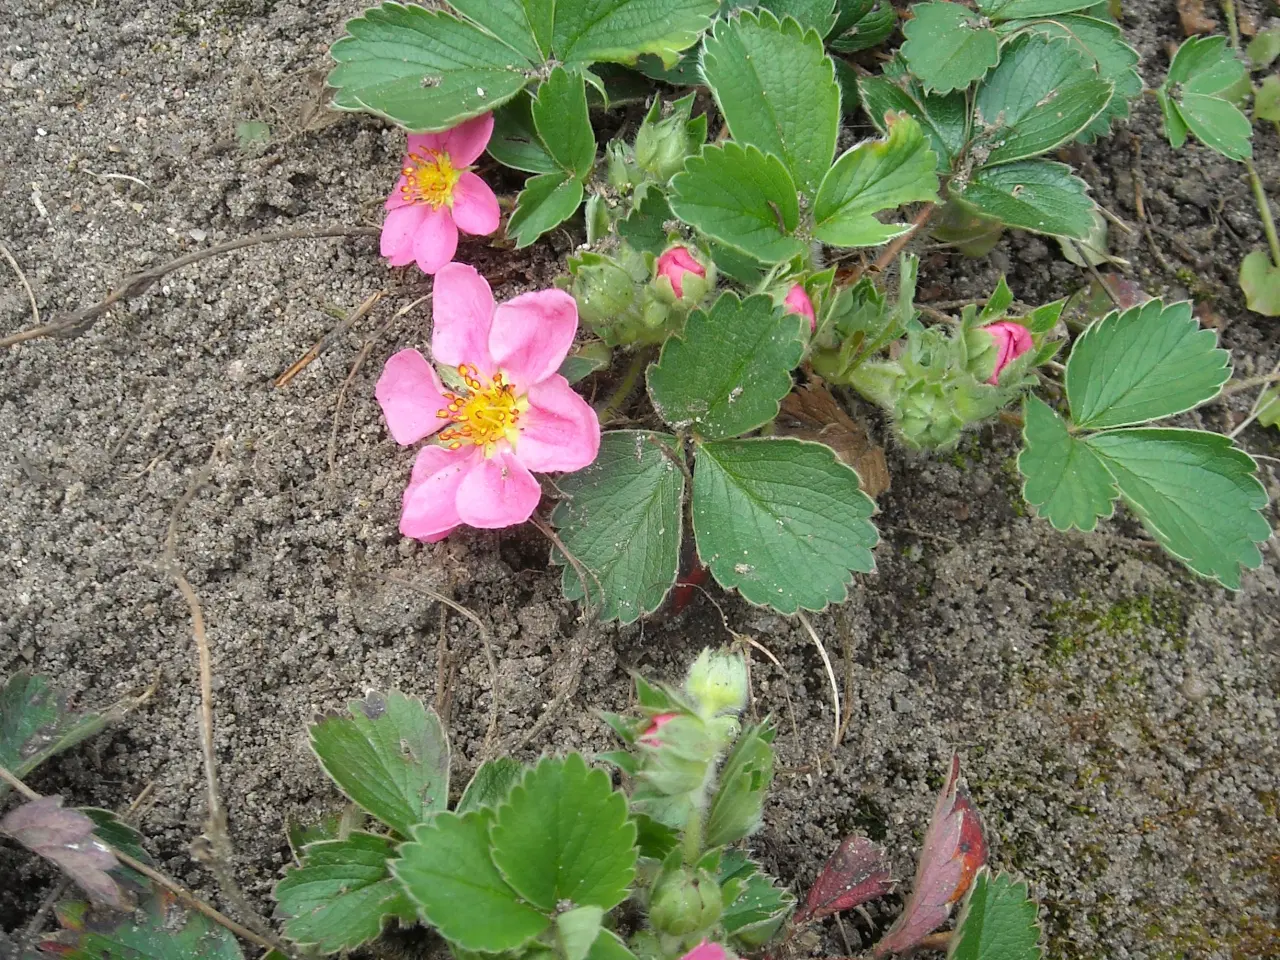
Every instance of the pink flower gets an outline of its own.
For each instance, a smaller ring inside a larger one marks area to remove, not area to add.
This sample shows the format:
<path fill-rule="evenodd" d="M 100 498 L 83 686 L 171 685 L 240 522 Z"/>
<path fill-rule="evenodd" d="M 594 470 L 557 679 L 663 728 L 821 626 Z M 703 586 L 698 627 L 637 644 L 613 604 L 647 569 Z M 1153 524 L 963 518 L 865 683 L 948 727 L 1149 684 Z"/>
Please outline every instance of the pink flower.
<path fill-rule="evenodd" d="M 986 332 L 992 335 L 997 349 L 997 358 L 994 370 L 987 382 L 993 385 L 998 384 L 1000 373 L 1013 361 L 1030 350 L 1034 346 L 1031 332 L 1020 324 L 1008 321 L 1001 321 L 982 328 Z"/>
<path fill-rule="evenodd" d="M 463 524 L 481 528 L 500 528 L 528 521 L 540 499 L 541 488 L 531 472 L 577 471 L 594 461 L 600 444 L 600 426 L 594 411 L 557 371 L 573 342 L 578 323 L 575 300 L 560 289 L 526 293 L 496 307 L 488 283 L 469 265 L 453 263 L 439 269 L 434 286 L 432 353 L 437 363 L 455 368 L 466 387 L 447 392 L 437 374 L 416 349 L 401 350 L 389 359 L 374 391 L 395 441 L 408 446 L 439 431 L 439 444 L 426 445 L 419 452 L 403 502 L 400 530 L 405 536 L 435 543 Z"/>
<path fill-rule="evenodd" d="M 661 740 L 658 735 L 662 727 L 668 722 L 676 718 L 679 714 L 672 712 L 659 714 L 654 716 L 649 726 L 642 735 L 638 738 L 640 743 L 653 747 L 661 747 Z"/>
<path fill-rule="evenodd" d="M 656 276 L 667 277 L 671 282 L 675 295 L 679 298 L 683 298 L 683 277 L 688 272 L 702 278 L 706 277 L 706 268 L 683 246 L 673 246 L 658 257 L 656 267 Z"/>
<path fill-rule="evenodd" d="M 816 315 L 813 305 L 802 284 L 797 283 L 790 288 L 784 300 L 784 312 L 798 314 L 808 319 L 811 333 L 816 330 Z"/>
<path fill-rule="evenodd" d="M 727 952 L 723 946 L 704 940 L 699 945 L 686 953 L 680 960 L 727 960 Z"/>
<path fill-rule="evenodd" d="M 409 134 L 401 175 L 385 206 L 388 212 L 381 234 L 381 253 L 394 266 L 404 266 L 415 260 L 422 271 L 432 275 L 452 260 L 457 248 L 459 230 L 476 235 L 488 235 L 497 229 L 500 217 L 496 194 L 469 168 L 486 148 L 494 127 L 493 114 L 485 114 L 438 134 Z"/>

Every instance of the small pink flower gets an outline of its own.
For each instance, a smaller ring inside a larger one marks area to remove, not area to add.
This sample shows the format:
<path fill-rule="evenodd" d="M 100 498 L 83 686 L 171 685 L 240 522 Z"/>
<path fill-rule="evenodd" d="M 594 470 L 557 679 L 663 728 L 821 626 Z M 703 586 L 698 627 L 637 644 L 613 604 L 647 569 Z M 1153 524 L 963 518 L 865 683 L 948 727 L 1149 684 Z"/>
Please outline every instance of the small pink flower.
<path fill-rule="evenodd" d="M 651 747 L 661 747 L 661 740 L 658 734 L 662 727 L 671 720 L 676 718 L 679 714 L 673 712 L 655 715 L 652 719 L 651 724 L 639 738 L 639 742 Z"/>
<path fill-rule="evenodd" d="M 501 528 L 528 521 L 540 499 L 541 488 L 531 472 L 576 471 L 590 464 L 599 452 L 600 428 L 595 412 L 557 371 L 573 342 L 578 324 L 576 301 L 567 293 L 554 289 L 523 294 L 495 308 L 490 285 L 469 265 L 453 263 L 439 269 L 434 285 L 432 352 L 436 362 L 455 368 L 466 386 L 456 393 L 447 391 L 433 368 L 416 349 L 401 350 L 389 359 L 374 391 L 395 441 L 408 446 L 439 431 L 439 442 L 420 449 L 404 499 L 399 530 L 406 536 L 435 543 L 464 523 L 479 528 Z"/>
<path fill-rule="evenodd" d="M 1020 324 L 1008 321 L 1001 321 L 982 328 L 986 332 L 992 335 L 997 349 L 997 358 L 994 371 L 987 381 L 989 384 L 996 385 L 1003 370 L 1017 358 L 1031 350 L 1034 344 L 1030 331 Z"/>
<path fill-rule="evenodd" d="M 816 315 L 812 302 L 801 284 L 797 283 L 790 288 L 784 300 L 784 312 L 798 314 L 808 319 L 811 333 L 816 330 Z"/>
<path fill-rule="evenodd" d="M 496 195 L 469 167 L 485 149 L 495 126 L 492 114 L 484 114 L 439 134 L 409 134 L 401 175 L 385 206 L 388 213 L 381 233 L 381 253 L 394 266 L 404 266 L 415 260 L 422 271 L 432 275 L 453 259 L 458 243 L 459 230 L 475 235 L 488 235 L 496 230 L 501 219 Z"/>
<path fill-rule="evenodd" d="M 727 960 L 727 952 L 723 946 L 704 940 L 699 945 L 686 953 L 680 960 Z"/>
<path fill-rule="evenodd" d="M 692 273 L 701 278 L 706 278 L 706 269 L 684 246 L 673 246 L 658 257 L 655 274 L 660 277 L 667 277 L 670 281 L 677 298 L 683 298 L 683 278 L 686 273 Z"/>

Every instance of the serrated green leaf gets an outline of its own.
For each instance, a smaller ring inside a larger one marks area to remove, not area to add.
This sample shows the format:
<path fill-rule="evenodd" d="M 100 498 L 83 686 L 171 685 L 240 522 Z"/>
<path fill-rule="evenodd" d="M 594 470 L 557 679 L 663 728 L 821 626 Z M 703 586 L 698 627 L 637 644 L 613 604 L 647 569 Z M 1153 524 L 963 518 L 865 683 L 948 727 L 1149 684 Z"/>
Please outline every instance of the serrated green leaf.
<path fill-rule="evenodd" d="M 510 45 L 533 63 L 551 57 L 551 31 L 554 20 L 554 0 L 451 0 L 450 5 L 459 13 Z"/>
<path fill-rule="evenodd" d="M 1230 376 L 1229 353 L 1216 347 L 1216 333 L 1201 327 L 1192 315 L 1191 304 L 1185 301 L 1165 306 L 1160 300 L 1154 300 L 1122 312 L 1114 312 L 1087 328 L 1074 344 L 1066 365 L 1065 384 L 1073 420 L 1080 428 L 1099 429 L 1137 424 L 1182 413 L 1215 396 Z"/>
<path fill-rule="evenodd" d="M 586 590 L 575 568 L 557 554 L 554 562 L 565 564 L 561 585 L 568 599 L 581 599 L 589 588 L 592 606 L 600 605 L 600 619 L 630 623 L 660 607 L 678 574 L 683 525 L 682 518 L 685 478 L 677 463 L 682 456 L 677 439 L 669 435 L 640 431 L 610 431 L 603 434 L 599 454 L 591 466 L 560 478 L 557 485 L 563 498 L 550 517 L 567 549 L 588 574 Z"/>
<path fill-rule="evenodd" d="M 723 587 L 738 590 L 747 600 L 789 614 L 799 609 L 817 610 L 845 600 L 853 572 L 870 572 L 875 566 L 871 551 L 879 537 L 869 519 L 875 505 L 861 490 L 855 471 L 839 461 L 827 446 L 788 437 L 717 441 L 701 445 L 697 450 L 692 512 L 699 557 Z"/>
<path fill-rule="evenodd" d="M 1017 465 L 1025 480 L 1023 491 L 1024 498 L 1058 530 L 1078 529 L 1084 531 L 1094 530 L 1098 519 L 1111 516 L 1119 492 L 1110 473 L 1090 447 L 1069 433 L 1065 422 L 1044 402 L 1032 395 L 1026 398 L 1024 405 L 1023 449 L 1018 456 Z"/>
<path fill-rule="evenodd" d="M 872 215 L 914 201 L 937 201 L 936 157 L 930 149 L 920 124 L 910 116 L 896 118 L 890 123 L 887 139 L 880 141 L 865 141 L 850 149 L 838 159 L 822 182 L 814 206 L 815 236 L 827 244 L 840 247 L 874 246 L 884 243 L 910 229 L 906 223 L 881 223 Z"/>
<path fill-rule="evenodd" d="M 1165 80 L 1159 89 L 1161 106 L 1165 117 L 1166 133 L 1175 148 L 1182 146 L 1188 129 L 1207 146 L 1235 160 L 1242 160 L 1251 156 L 1252 125 L 1231 100 L 1235 91 L 1246 78 L 1245 66 L 1228 46 L 1225 36 L 1191 37 L 1176 52 Z"/>
<path fill-rule="evenodd" d="M 311 745 L 326 772 L 348 797 L 391 828 L 404 835 L 433 812 L 444 809 L 448 799 L 449 751 L 447 736 L 435 712 L 424 707 L 419 699 L 394 691 L 385 695 L 372 691 L 365 699 L 349 703 L 350 716 L 326 715 L 310 726 Z"/>
<path fill-rule="evenodd" d="M 971 114 L 965 93 L 957 92 L 944 95 L 927 95 L 912 82 L 906 80 L 906 88 L 882 77 L 864 77 L 859 79 L 859 89 L 865 110 L 883 136 L 890 128 L 886 117 L 904 111 L 921 125 L 937 158 L 938 172 L 950 172 L 953 162 L 968 144 Z"/>
<path fill-rule="evenodd" d="M 758 149 L 728 142 L 721 145 L 705 147 L 700 156 L 688 159 L 683 172 L 673 178 L 670 205 L 679 218 L 719 242 L 764 262 L 773 263 L 787 260 L 804 252 L 805 244 L 792 234 L 799 222 L 799 209 L 795 185 L 781 160 Z"/>
<path fill-rule="evenodd" d="M 1064 164 L 1036 159 L 1006 164 L 977 171 L 961 196 L 980 212 L 1010 226 L 1050 235 L 1085 239 L 1092 228 L 1094 203 L 1087 194 L 1087 185 Z"/>
<path fill-rule="evenodd" d="M 658 361 L 650 366 L 646 375 L 649 393 L 657 413 L 677 430 L 692 431 L 696 436 L 712 440 L 739 436 L 776 418 L 780 402 L 792 388 L 791 372 L 799 363 L 805 348 L 804 323 L 796 314 L 782 312 L 767 295 L 755 295 L 743 300 L 728 291 L 717 299 L 709 311 L 696 310 L 689 316 L 682 334 L 667 339 Z"/>
<path fill-rule="evenodd" d="M 837 21 L 835 9 L 837 0 L 760 0 L 759 7 L 770 11 L 779 21 L 788 16 L 794 18 L 804 29 L 815 29 L 824 39 L 831 32 Z"/>
<path fill-rule="evenodd" d="M 1050 40 L 1036 33 L 1024 33 L 1007 42 L 1001 50 L 1000 62 L 980 83 L 975 101 L 976 121 L 983 132 L 978 143 L 988 152 L 984 163 L 988 166 L 1039 156 L 1073 139 L 1099 115 L 1110 100 L 1115 85 L 1096 76 L 1087 61 L 1064 40 Z"/>
<path fill-rule="evenodd" d="M 660 190 L 650 188 L 628 215 L 617 223 L 616 230 L 619 236 L 638 251 L 660 255 L 668 245 L 667 222 L 676 218 L 665 196 Z"/>
<path fill-rule="evenodd" d="M 504 165 L 522 171 L 536 174 L 557 172 L 560 168 L 537 133 L 531 110 L 532 101 L 527 93 L 523 92 L 494 111 L 494 130 L 486 150 L 493 158 Z"/>
<path fill-rule="evenodd" d="M 570 909 L 556 916 L 557 937 L 559 946 L 565 960 L 586 960 L 590 953 L 602 929 L 604 912 L 599 906 L 583 906 Z"/>
<path fill-rule="evenodd" d="M 612 787 L 609 776 L 602 770 L 589 768 L 580 754 L 572 753 L 563 759 L 543 758 L 510 793 L 505 804 L 499 808 L 491 833 L 493 860 L 509 884 L 529 903 L 551 913 L 562 901 L 609 910 L 624 900 L 636 872 L 636 826 L 629 820 L 626 797 Z"/>
<path fill-rule="evenodd" d="M 440 813 L 414 830 L 412 842 L 401 845 L 398 859 L 392 862 L 392 872 L 411 900 L 417 904 L 422 917 L 450 941 L 466 949 L 493 953 L 518 949 L 549 928 L 550 919 L 521 899 L 502 877 L 490 856 L 490 828 L 495 812 L 485 809 L 460 815 L 448 812 Z"/>
<path fill-rule="evenodd" d="M 998 37 L 974 11 L 960 4 L 941 0 L 912 6 L 913 18 L 904 25 L 903 31 L 906 41 L 900 49 L 901 55 L 926 89 L 943 93 L 963 89 L 986 73 L 999 60 Z"/>
<path fill-rule="evenodd" d="M 56 915 L 63 929 L 40 942 L 41 956 L 54 955 L 72 960 L 132 960 L 139 957 L 148 960 L 244 960 L 233 934 L 198 913 L 185 913 L 169 892 L 151 888 L 136 910 L 125 912 L 92 906 L 82 901 L 62 901 L 56 908 Z"/>
<path fill-rule="evenodd" d="M 1266 120 L 1280 124 L 1280 75 L 1273 74 L 1264 78 L 1259 85 L 1255 94 L 1254 109 L 1255 119 Z"/>
<path fill-rule="evenodd" d="M 147 865 L 154 865 L 154 860 L 144 846 L 142 834 L 129 824 L 123 821 L 113 811 L 91 807 L 82 807 L 78 810 L 88 817 L 95 824 L 93 832 L 98 838 L 114 848 Z"/>
<path fill-rule="evenodd" d="M 1090 435 L 1086 441 L 1108 466 L 1126 502 L 1161 545 L 1194 572 L 1236 590 L 1240 587 L 1240 566 L 1255 570 L 1262 561 L 1257 544 L 1270 538 L 1271 528 L 1261 512 L 1268 504 L 1267 494 L 1256 476 L 1256 463 L 1244 452 L 1233 447 L 1230 438 L 1201 431 L 1165 429 L 1125 429 Z"/>
<path fill-rule="evenodd" d="M 346 839 L 313 843 L 306 847 L 302 866 L 291 868 L 276 886 L 277 916 L 286 919 L 284 930 L 287 937 L 300 946 L 328 954 L 351 949 L 378 936 L 386 919 L 394 915 L 409 925 L 416 921 L 415 908 L 389 873 L 388 862 L 395 849 L 387 838 L 363 832 L 353 832 Z"/>
<path fill-rule="evenodd" d="M 828 45 L 838 53 L 849 54 L 878 46 L 888 39 L 897 26 L 897 11 L 888 0 L 860 0 L 841 4 L 842 14 L 828 40 Z M 842 61 L 837 60 L 837 69 Z"/>
<path fill-rule="evenodd" d="M 1254 250 L 1244 257 L 1239 268 L 1238 279 L 1239 284 L 1246 297 L 1246 304 L 1251 311 L 1267 316 L 1280 316 L 1280 267 L 1272 262 L 1267 252 L 1263 250 Z"/>
<path fill-rule="evenodd" d="M 104 712 L 74 713 L 69 708 L 66 696 L 54 688 L 47 677 L 19 671 L 10 676 L 0 693 L 0 763 L 19 778 L 24 777 L 46 760 L 96 734 L 123 711 L 119 706 Z M 0 798 L 4 797 L 10 789 L 8 784 L 0 782 Z"/>
<path fill-rule="evenodd" d="M 758 829 L 762 821 L 763 802 L 773 778 L 774 749 L 772 745 L 776 732 L 769 720 L 746 727 L 738 738 L 721 768 L 718 788 L 708 809 L 703 842 L 708 849 L 729 845 L 747 837 Z"/>
<path fill-rule="evenodd" d="M 1257 422 L 1264 427 L 1280 427 L 1280 387 L 1273 387 L 1265 392 L 1259 399 L 1257 414 Z"/>
<path fill-rule="evenodd" d="M 493 35 L 449 13 L 388 1 L 347 22 L 347 35 L 334 44 L 330 53 L 337 62 L 327 81 L 336 91 L 333 102 L 339 109 L 364 109 L 392 120 L 414 132 L 442 131 L 503 104 L 524 88 L 531 63 L 524 55 Z"/>
<path fill-rule="evenodd" d="M 583 182 L 566 173 L 550 173 L 529 178 L 517 199 L 516 206 L 508 222 L 507 234 L 515 240 L 517 249 L 528 246 L 545 233 L 571 217 L 581 205 L 584 194 Z"/>
<path fill-rule="evenodd" d="M 641 54 L 656 54 L 668 68 L 676 63 L 680 52 L 693 45 L 707 28 L 718 7 L 718 0 L 554 0 L 555 14 L 553 48 L 557 56 L 566 64 L 599 62 L 634 63 Z"/>
<path fill-rule="evenodd" d="M 1049 17 L 1084 10 L 1094 5 L 1097 0 L 979 0 L 978 7 L 982 12 L 993 19 L 1006 20 Z"/>
<path fill-rule="evenodd" d="M 596 157 L 596 143 L 589 116 L 584 79 L 581 74 L 572 74 L 558 66 L 539 87 L 534 96 L 531 107 L 531 115 L 541 141 L 562 169 L 581 180 L 591 172 Z"/>
<path fill-rule="evenodd" d="M 764 946 L 780 927 L 787 915 L 795 907 L 796 899 L 790 892 L 775 885 L 771 878 L 760 872 L 753 872 L 745 877 L 743 889 L 724 909 L 721 922 L 726 932 L 737 939 L 744 948 L 754 949 Z"/>
<path fill-rule="evenodd" d="M 833 66 L 816 31 L 806 31 L 791 18 L 780 22 L 766 10 L 719 21 L 704 42 L 702 70 L 735 140 L 781 159 L 789 171 L 798 189 L 813 197 L 834 156 L 840 116 L 840 94 Z"/>
<path fill-rule="evenodd" d="M 1041 960 L 1043 952 L 1039 945 L 1041 934 L 1036 903 L 1029 896 L 1025 882 L 1016 882 L 1006 874 L 993 875 L 984 867 L 974 879 L 948 947 L 947 960 Z"/>
<path fill-rule="evenodd" d="M 484 762 L 477 770 L 468 784 L 454 811 L 461 814 L 484 808 L 497 808 L 506 798 L 514 784 L 523 776 L 524 767 L 510 757 L 500 757 Z"/>

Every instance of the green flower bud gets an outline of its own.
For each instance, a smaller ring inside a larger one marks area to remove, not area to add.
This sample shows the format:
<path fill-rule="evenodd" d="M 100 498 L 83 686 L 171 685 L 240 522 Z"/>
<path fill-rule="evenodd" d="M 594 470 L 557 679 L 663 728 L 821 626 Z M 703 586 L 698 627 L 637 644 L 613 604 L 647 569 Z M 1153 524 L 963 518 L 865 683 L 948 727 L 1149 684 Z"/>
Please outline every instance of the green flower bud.
<path fill-rule="evenodd" d="M 685 683 L 685 689 L 707 716 L 713 716 L 720 713 L 741 711 L 747 703 L 748 682 L 746 664 L 739 654 L 714 652 L 705 648 L 691 667 Z"/>
<path fill-rule="evenodd" d="M 911 445 L 920 448 L 939 448 L 957 442 L 965 421 L 955 410 L 953 394 L 943 384 L 918 381 L 900 394 L 893 418 L 903 438 Z"/>
<path fill-rule="evenodd" d="M 576 256 L 570 264 L 572 279 L 570 291 L 577 302 L 581 322 L 593 327 L 611 327 L 625 320 L 636 299 L 637 285 L 629 273 L 612 258 L 593 252 L 584 252 Z"/>
<path fill-rule="evenodd" d="M 671 104 L 670 114 L 659 120 L 660 106 L 656 101 L 637 133 L 634 146 L 635 160 L 639 168 L 664 183 L 681 170 L 690 152 L 690 139 L 687 127 L 691 113 L 692 97 Z"/>
<path fill-rule="evenodd" d="M 713 877 L 704 870 L 694 870 L 682 867 L 660 878 L 650 900 L 649 921 L 658 933 L 676 936 L 683 936 L 710 929 L 719 921 L 722 911 L 722 897 L 719 885 Z"/>
<path fill-rule="evenodd" d="M 611 187 L 620 192 L 629 189 L 639 181 L 638 171 L 636 171 L 630 148 L 623 141 L 613 140 L 606 145 L 606 175 L 607 181 Z"/>

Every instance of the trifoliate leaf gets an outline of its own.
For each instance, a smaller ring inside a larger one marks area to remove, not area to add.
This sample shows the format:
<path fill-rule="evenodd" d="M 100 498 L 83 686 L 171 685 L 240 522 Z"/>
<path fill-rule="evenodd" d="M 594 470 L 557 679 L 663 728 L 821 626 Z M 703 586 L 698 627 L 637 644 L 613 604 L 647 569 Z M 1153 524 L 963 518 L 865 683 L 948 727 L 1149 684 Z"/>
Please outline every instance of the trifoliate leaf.
<path fill-rule="evenodd" d="M 918 77 L 926 89 L 944 93 L 965 88 L 999 61 L 998 37 L 984 19 L 968 7 L 953 2 L 930 2 L 912 6 L 913 17 L 902 28 L 906 41 L 899 51 L 914 75 Z"/>
<path fill-rule="evenodd" d="M 0 692 L 0 764 L 21 779 L 46 760 L 94 735 L 125 711 L 121 705 L 104 712 L 75 713 L 70 708 L 65 695 L 54 688 L 47 677 L 19 671 L 11 675 Z M 0 800 L 10 789 L 7 783 L 0 782 Z"/>
<path fill-rule="evenodd" d="M 732 292 L 722 293 L 709 310 L 696 310 L 688 317 L 683 333 L 667 339 L 658 361 L 648 368 L 647 386 L 658 415 L 678 430 L 691 432 L 697 437 L 714 440 L 737 436 L 762 426 L 777 416 L 780 402 L 792 388 L 791 373 L 803 356 L 805 344 L 805 322 L 797 315 L 781 311 L 767 295 L 755 295 L 742 300 Z"/>
<path fill-rule="evenodd" d="M 864 141 L 842 155 L 823 179 L 814 207 L 815 237 L 830 245 L 844 247 L 874 246 L 884 243 L 910 229 L 906 223 L 881 224 L 872 214 L 916 201 L 937 200 L 936 158 L 930 149 L 920 124 L 909 116 L 898 115 L 890 120 L 887 139 L 880 141 Z"/>
<path fill-rule="evenodd" d="M 775 753 L 772 745 L 777 733 L 771 722 L 767 721 L 746 727 L 735 743 L 720 771 L 719 785 L 708 810 L 704 836 L 705 847 L 711 849 L 732 844 L 754 833 L 761 825 L 764 799 L 773 778 Z"/>
<path fill-rule="evenodd" d="M 489 154 L 500 163 L 511 168 L 535 174 L 554 173 L 561 169 L 538 134 L 531 112 L 531 98 L 523 92 L 494 111 L 494 130 L 486 149 Z"/>
<path fill-rule="evenodd" d="M 0 819 L 0 834 L 7 835 L 33 852 L 57 865 L 94 901 L 122 910 L 127 909 L 130 900 L 109 872 L 120 865 L 115 856 L 95 833 L 96 823 L 78 809 L 63 807 L 62 796 L 50 795 L 26 802 L 12 809 Z"/>
<path fill-rule="evenodd" d="M 765 10 L 718 21 L 712 34 L 704 41 L 702 69 L 727 122 L 734 140 L 781 159 L 800 190 L 812 197 L 830 165 L 835 150 L 840 114 L 840 97 L 833 66 L 816 31 L 805 31 L 793 19 L 780 22 Z"/>
<path fill-rule="evenodd" d="M 95 907 L 81 901 L 62 901 L 56 908 L 56 915 L 63 929 L 40 943 L 41 955 L 54 955 L 71 960 L 117 960 L 139 958 L 150 960 L 244 960 L 233 934 L 197 912 L 186 913 L 168 891 L 153 888 L 137 909 L 127 912 Z"/>
<path fill-rule="evenodd" d="M 697 450 L 692 512 L 699 557 L 723 587 L 738 590 L 748 601 L 790 614 L 799 609 L 818 610 L 845 599 L 852 573 L 874 570 L 873 548 L 879 537 L 869 518 L 875 506 L 861 490 L 856 473 L 824 445 L 788 438 L 760 438 L 718 441 L 701 445 Z"/>
<path fill-rule="evenodd" d="M 849 54 L 879 46 L 893 33 L 897 26 L 897 11 L 888 0 L 839 0 L 839 18 L 828 38 L 828 46 L 840 53 Z M 838 69 L 841 61 L 837 61 Z"/>
<path fill-rule="evenodd" d="M 979 169 L 961 195 L 964 201 L 977 208 L 979 212 L 1010 226 L 1051 235 L 1085 239 L 1092 229 L 1094 204 L 1087 194 L 1087 185 L 1064 164 L 1036 159 Z"/>
<path fill-rule="evenodd" d="M 392 872 L 426 921 L 437 928 L 443 937 L 467 950 L 495 953 L 520 948 L 549 927 L 551 919 L 520 898 L 498 871 L 490 855 L 490 828 L 495 812 L 485 809 L 461 815 L 443 811 L 415 829 L 412 842 L 401 845 L 399 859 L 392 862 Z"/>
<path fill-rule="evenodd" d="M 1016 882 L 1005 874 L 993 875 L 985 868 L 977 874 L 958 919 L 955 933 L 951 936 L 946 960 L 1041 960 L 1043 952 L 1039 945 L 1041 934 L 1036 903 L 1030 899 L 1026 882 Z"/>
<path fill-rule="evenodd" d="M 507 224 L 507 234 L 515 240 L 517 248 L 527 247 L 542 235 L 573 215 L 582 203 L 584 192 L 583 182 L 567 173 L 550 173 L 529 178 L 517 199 L 516 206 Z"/>
<path fill-rule="evenodd" d="M 988 153 L 985 162 L 987 166 L 1039 156 L 1075 138 L 1105 108 L 1112 95 L 1113 84 L 1096 76 L 1085 58 L 1073 50 L 1065 40 L 1049 40 L 1036 33 L 1023 33 L 1004 45 L 998 65 L 990 71 L 978 88 L 976 99 L 976 122 L 982 133 L 978 144 Z"/>
<path fill-rule="evenodd" d="M 1073 421 L 1080 428 L 1097 429 L 1138 424 L 1184 412 L 1215 396 L 1230 375 L 1229 353 L 1218 348 L 1215 332 L 1199 326 L 1187 301 L 1167 305 L 1157 300 L 1120 312 L 1114 312 L 1089 327 L 1075 342 L 1066 367 L 1065 384 Z"/>
<path fill-rule="evenodd" d="M 394 855 L 394 847 L 386 837 L 363 832 L 352 832 L 346 839 L 313 843 L 305 847 L 303 865 L 290 869 L 276 886 L 277 916 L 285 919 L 284 931 L 290 941 L 326 954 L 349 950 L 378 936 L 386 919 L 394 915 L 407 925 L 416 922 L 415 909 L 396 880 L 390 876 L 388 860 Z"/>
<path fill-rule="evenodd" d="M 1096 0 L 979 0 L 978 7 L 981 12 L 994 19 L 1004 20 L 1047 17 L 1084 10 L 1095 5 Z"/>
<path fill-rule="evenodd" d="M 563 902 L 609 910 L 625 899 L 636 869 L 636 825 L 629 820 L 626 797 L 612 787 L 608 773 L 588 767 L 580 754 L 572 753 L 564 758 L 545 758 L 516 785 L 497 812 L 491 835 L 493 860 L 508 883 L 526 902 L 551 913 Z"/>
<path fill-rule="evenodd" d="M 571 74 L 561 67 L 557 67 L 537 89 L 531 107 L 531 114 L 541 142 L 563 170 L 581 180 L 591 172 L 596 157 L 596 143 L 589 116 L 584 78 L 581 74 Z"/>
<path fill-rule="evenodd" d="M 1066 423 L 1046 404 L 1035 396 L 1028 396 L 1024 404 L 1023 449 L 1018 456 L 1017 465 L 1025 480 L 1023 494 L 1026 500 L 1058 530 L 1077 529 L 1091 532 L 1099 519 L 1111 516 L 1119 491 L 1109 471 L 1090 447 L 1068 431 Z"/>
<path fill-rule="evenodd" d="M 1280 316 L 1280 267 L 1272 262 L 1267 252 L 1263 250 L 1254 250 L 1244 257 L 1239 267 L 1238 282 L 1245 295 L 1248 309 L 1266 316 Z"/>
<path fill-rule="evenodd" d="M 1226 38 L 1221 36 L 1188 38 L 1176 52 L 1165 80 L 1159 89 L 1162 111 L 1165 115 L 1166 132 L 1175 148 L 1181 146 L 1188 128 L 1207 146 L 1235 160 L 1242 160 L 1250 156 L 1252 127 L 1247 117 L 1231 102 L 1235 90 L 1246 78 L 1245 66 L 1228 46 Z"/>
<path fill-rule="evenodd" d="M 795 185 L 781 160 L 758 149 L 729 142 L 722 145 L 705 147 L 701 156 L 688 159 L 685 169 L 673 179 L 670 205 L 679 218 L 715 240 L 764 262 L 773 263 L 785 261 L 806 251 L 804 243 L 792 235 L 799 223 L 799 209 Z"/>
<path fill-rule="evenodd" d="M 682 512 L 686 478 L 679 465 L 683 455 L 674 436 L 640 431 L 610 431 L 603 434 L 599 454 L 589 468 L 561 477 L 556 483 L 563 498 L 550 517 L 568 551 L 585 570 L 588 582 L 584 589 L 579 572 L 556 553 L 554 562 L 565 564 L 561 585 L 567 598 L 580 599 L 590 591 L 590 606 L 598 606 L 600 619 L 630 623 L 660 607 L 678 574 L 683 527 Z"/>
<path fill-rule="evenodd" d="M 310 726 L 311 745 L 324 769 L 348 797 L 403 836 L 432 813 L 444 809 L 448 800 L 449 744 L 438 716 L 417 699 L 392 690 L 388 695 L 372 691 L 365 699 L 349 703 L 350 716 L 326 715 Z"/>
<path fill-rule="evenodd" d="M 759 7 L 771 11 L 779 21 L 789 16 L 795 19 L 803 28 L 816 30 L 820 36 L 825 38 L 832 30 L 836 23 L 836 0 L 760 0 Z"/>
<path fill-rule="evenodd" d="M 1236 590 L 1240 586 L 1240 567 L 1255 569 L 1262 563 L 1258 544 L 1271 537 L 1271 529 L 1263 513 L 1269 498 L 1256 476 L 1257 464 L 1244 452 L 1233 447 L 1230 438 L 1202 431 L 1165 429 L 1127 429 L 1089 435 L 1085 441 L 1103 459 L 1127 503 L 1162 546 L 1194 572 Z"/>
<path fill-rule="evenodd" d="M 964 150 L 969 141 L 969 130 L 972 114 L 964 92 L 926 95 L 914 81 L 906 81 L 905 87 L 883 77 L 864 77 L 859 79 L 859 90 L 867 113 L 881 134 L 887 134 L 889 126 L 886 118 L 904 111 L 919 123 L 930 141 L 931 148 L 936 155 L 938 172 L 950 173 L 954 159 Z"/>

